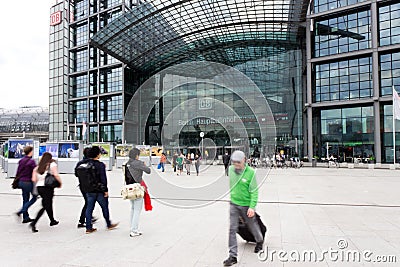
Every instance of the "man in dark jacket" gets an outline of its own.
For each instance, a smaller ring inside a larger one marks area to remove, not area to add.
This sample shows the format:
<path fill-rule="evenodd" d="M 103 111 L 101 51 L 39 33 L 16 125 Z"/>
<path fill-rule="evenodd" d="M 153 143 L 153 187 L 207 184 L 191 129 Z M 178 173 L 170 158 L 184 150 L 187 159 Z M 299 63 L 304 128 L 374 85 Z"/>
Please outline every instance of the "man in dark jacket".
<path fill-rule="evenodd" d="M 225 169 L 225 175 L 228 176 L 228 170 L 230 162 L 230 155 L 228 154 L 228 150 L 227 152 L 226 150 L 225 155 L 223 155 L 223 162 Z"/>
<path fill-rule="evenodd" d="M 109 216 L 108 190 L 107 185 L 107 180 L 105 164 L 99 161 L 101 154 L 101 149 L 97 146 L 93 146 L 88 152 L 88 157 L 90 162 L 94 165 L 95 169 L 96 176 L 96 180 L 100 183 L 101 187 L 96 189 L 91 192 L 86 192 L 87 201 L 86 216 L 86 233 L 89 234 L 98 230 L 92 227 L 92 215 L 96 201 L 100 205 L 102 210 L 103 216 L 106 222 L 108 230 L 111 230 L 117 227 L 119 223 L 111 223 Z"/>
<path fill-rule="evenodd" d="M 85 222 L 86 215 L 87 201 L 87 197 L 85 191 L 84 193 L 80 185 L 79 186 L 80 190 L 83 198 L 84 198 L 84 205 L 81 211 L 80 219 L 79 220 L 77 228 L 84 228 L 86 227 Z M 78 177 L 77 168 L 81 165 L 87 163 L 90 159 L 88 158 L 88 154 L 90 149 L 91 148 L 87 147 L 83 150 L 83 159 L 77 163 L 76 167 L 75 168 L 75 176 Z M 97 220 L 97 218 L 93 217 L 92 219 L 92 223 L 96 222 Z"/>

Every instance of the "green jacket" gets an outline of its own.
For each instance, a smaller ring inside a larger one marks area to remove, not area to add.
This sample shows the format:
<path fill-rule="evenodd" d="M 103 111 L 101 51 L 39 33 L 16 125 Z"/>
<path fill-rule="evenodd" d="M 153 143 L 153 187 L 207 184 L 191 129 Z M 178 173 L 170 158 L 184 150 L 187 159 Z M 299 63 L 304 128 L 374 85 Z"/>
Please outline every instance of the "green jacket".
<path fill-rule="evenodd" d="M 183 163 L 183 158 L 179 156 L 176 160 L 176 161 L 178 165 L 182 165 Z"/>
<path fill-rule="evenodd" d="M 247 165 L 241 174 L 237 174 L 234 169 L 234 165 L 229 167 L 230 189 L 231 202 L 237 205 L 249 207 L 254 209 L 256 207 L 258 200 L 258 188 L 254 169 Z"/>

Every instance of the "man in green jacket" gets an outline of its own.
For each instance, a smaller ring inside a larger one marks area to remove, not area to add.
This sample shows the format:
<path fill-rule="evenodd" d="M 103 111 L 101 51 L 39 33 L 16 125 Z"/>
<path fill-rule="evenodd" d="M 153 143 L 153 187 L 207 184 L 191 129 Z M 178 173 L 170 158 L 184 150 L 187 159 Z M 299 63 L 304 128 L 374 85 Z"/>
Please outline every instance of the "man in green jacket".
<path fill-rule="evenodd" d="M 223 262 L 225 266 L 231 266 L 237 263 L 237 240 L 236 235 L 239 225 L 239 216 L 243 218 L 247 226 L 255 238 L 256 244 L 254 252 L 257 253 L 262 250 L 263 244 L 263 237 L 255 215 L 255 210 L 258 200 L 258 188 L 254 169 L 249 166 L 245 163 L 246 159 L 245 154 L 241 151 L 235 151 L 231 156 L 231 161 L 233 165 L 229 167 L 230 189 L 230 195 L 231 199 L 230 206 L 230 219 L 229 242 L 229 257 Z"/>

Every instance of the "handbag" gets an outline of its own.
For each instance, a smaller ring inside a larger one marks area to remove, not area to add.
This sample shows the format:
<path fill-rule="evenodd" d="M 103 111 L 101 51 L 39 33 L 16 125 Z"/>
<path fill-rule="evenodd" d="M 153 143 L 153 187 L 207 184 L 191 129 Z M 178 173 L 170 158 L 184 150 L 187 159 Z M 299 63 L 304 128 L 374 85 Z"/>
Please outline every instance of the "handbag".
<path fill-rule="evenodd" d="M 159 163 L 157 167 L 157 169 L 161 169 L 161 163 Z"/>
<path fill-rule="evenodd" d="M 145 191 L 144 187 L 142 186 L 138 183 L 134 183 L 134 184 L 125 185 L 123 189 L 121 191 L 121 195 L 123 199 L 123 200 L 130 199 L 128 200 L 133 200 L 144 197 Z"/>
<path fill-rule="evenodd" d="M 59 181 L 55 178 L 55 176 L 51 174 L 48 171 L 45 177 L 45 181 L 44 183 L 45 187 L 54 188 L 59 187 L 60 185 Z"/>
<path fill-rule="evenodd" d="M 13 181 L 11 185 L 12 189 L 19 189 L 20 187 L 19 188 L 19 183 L 20 177 L 18 176 L 16 176 Z"/>
<path fill-rule="evenodd" d="M 125 185 L 122 189 L 121 191 L 121 195 L 123 200 L 129 199 L 130 200 L 134 200 L 139 198 L 143 198 L 145 193 L 145 189 L 141 184 L 136 182 L 132 176 L 127 166 L 125 166 L 125 173 L 126 171 L 124 182 L 125 180 Z M 127 184 L 127 178 L 129 182 L 130 181 L 134 181 L 131 183 Z"/>

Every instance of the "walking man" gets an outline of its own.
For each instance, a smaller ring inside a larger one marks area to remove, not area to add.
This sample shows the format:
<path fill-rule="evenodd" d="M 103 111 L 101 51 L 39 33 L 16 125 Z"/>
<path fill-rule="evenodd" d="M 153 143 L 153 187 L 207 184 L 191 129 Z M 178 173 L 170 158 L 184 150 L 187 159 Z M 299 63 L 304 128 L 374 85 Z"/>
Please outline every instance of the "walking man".
<path fill-rule="evenodd" d="M 85 228 L 86 226 L 85 221 L 86 215 L 87 201 L 88 203 L 86 194 L 83 188 L 79 184 L 80 191 L 84 200 L 84 205 L 81 211 L 81 213 L 79 221 L 77 227 L 80 228 Z M 77 163 L 75 170 L 75 176 L 78 177 L 78 174 L 77 169 L 80 165 L 88 163 L 91 160 L 88 158 L 88 154 L 91 148 L 87 147 L 83 150 L 83 159 Z M 93 217 L 92 219 L 92 223 L 96 222 L 97 220 L 97 218 Z"/>
<path fill-rule="evenodd" d="M 223 155 L 223 162 L 225 169 L 225 175 L 228 176 L 228 170 L 230 162 L 230 157 L 228 153 L 228 150 L 227 152 L 226 150 L 225 155 Z"/>
<path fill-rule="evenodd" d="M 108 230 L 111 230 L 117 227 L 119 223 L 111 223 L 109 216 L 109 208 L 108 195 L 107 178 L 104 163 L 100 162 L 99 160 L 101 156 L 101 149 L 97 146 L 93 146 L 88 152 L 88 157 L 92 160 L 88 161 L 94 166 L 94 176 L 96 176 L 91 179 L 95 180 L 96 187 L 91 190 L 86 190 L 82 188 L 84 192 L 86 192 L 87 201 L 86 216 L 86 233 L 89 234 L 94 232 L 98 229 L 92 227 L 92 215 L 96 201 L 100 205 L 102 210 L 103 216 L 106 222 Z"/>
<path fill-rule="evenodd" d="M 251 232 L 255 238 L 256 244 L 254 252 L 257 253 L 262 250 L 263 242 L 263 237 L 258 223 L 257 222 L 255 214 L 255 210 L 258 200 L 258 188 L 255 174 L 255 170 L 246 164 L 246 159 L 245 154 L 241 151 L 235 151 L 231 156 L 232 167 L 231 165 L 228 170 L 230 182 L 230 196 L 231 200 L 230 205 L 230 218 L 229 241 L 229 257 L 223 262 L 224 266 L 231 266 L 237 263 L 237 254 L 238 254 L 236 234 L 239 226 L 239 217 L 242 217 Z"/>

